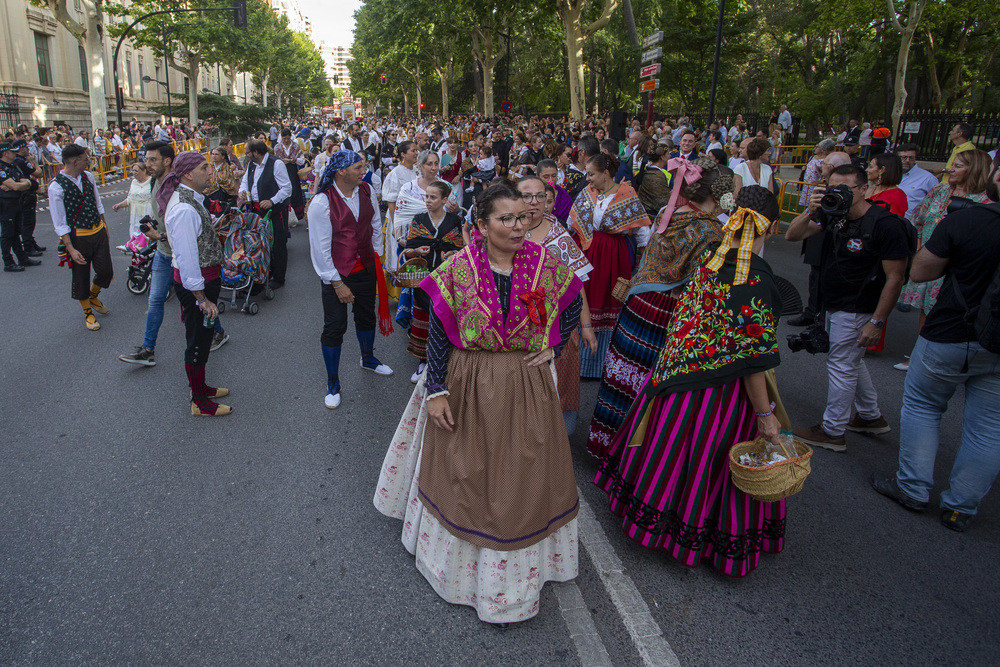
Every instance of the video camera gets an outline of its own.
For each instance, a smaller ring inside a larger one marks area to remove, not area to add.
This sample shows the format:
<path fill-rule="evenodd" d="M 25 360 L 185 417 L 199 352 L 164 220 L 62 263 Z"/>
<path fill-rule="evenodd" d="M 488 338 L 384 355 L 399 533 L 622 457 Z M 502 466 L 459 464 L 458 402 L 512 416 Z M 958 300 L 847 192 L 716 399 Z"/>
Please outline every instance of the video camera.
<path fill-rule="evenodd" d="M 819 323 L 815 323 L 798 334 L 791 334 L 786 337 L 789 347 L 793 353 L 804 350 L 811 354 L 824 353 L 828 353 L 830 346 L 828 334 L 823 326 Z"/>
<path fill-rule="evenodd" d="M 825 188 L 820 204 L 820 209 L 814 214 L 813 219 L 821 228 L 828 229 L 845 220 L 850 209 L 853 204 L 853 192 L 849 186 L 842 184 L 841 185 L 829 186 Z"/>

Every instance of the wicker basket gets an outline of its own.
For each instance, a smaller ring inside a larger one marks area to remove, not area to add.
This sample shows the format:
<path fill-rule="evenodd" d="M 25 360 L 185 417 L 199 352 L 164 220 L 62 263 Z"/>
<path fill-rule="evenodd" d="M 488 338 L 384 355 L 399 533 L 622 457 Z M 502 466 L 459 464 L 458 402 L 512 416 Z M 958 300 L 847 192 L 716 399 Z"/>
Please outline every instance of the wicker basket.
<path fill-rule="evenodd" d="M 414 257 L 401 264 L 396 272 L 393 273 L 394 284 L 402 288 L 414 288 L 419 286 L 419 283 L 431 273 L 426 260 L 420 257 Z M 417 267 L 408 271 L 407 267 Z"/>
<path fill-rule="evenodd" d="M 612 297 L 622 303 L 624 303 L 627 299 L 629 291 L 631 287 L 631 281 L 628 279 L 620 276 L 617 280 L 615 285 L 612 290 Z"/>
<path fill-rule="evenodd" d="M 810 459 L 813 452 L 809 446 L 799 441 L 794 441 L 797 456 L 784 461 L 761 467 L 748 467 L 739 463 L 740 456 L 745 453 L 762 453 L 766 451 L 767 441 L 762 437 L 753 441 L 738 443 L 731 448 L 729 455 L 730 468 L 734 484 L 741 490 L 760 502 L 775 502 L 793 495 L 801 490 L 807 477 L 811 471 Z"/>

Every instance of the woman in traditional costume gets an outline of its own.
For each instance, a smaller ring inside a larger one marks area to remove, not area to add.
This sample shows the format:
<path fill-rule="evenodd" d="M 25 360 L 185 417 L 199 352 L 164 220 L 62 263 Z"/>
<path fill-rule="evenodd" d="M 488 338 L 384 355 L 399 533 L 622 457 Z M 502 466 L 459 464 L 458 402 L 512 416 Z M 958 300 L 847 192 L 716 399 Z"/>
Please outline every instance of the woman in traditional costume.
<path fill-rule="evenodd" d="M 525 176 L 518 181 L 517 188 L 525 204 L 529 216 L 525 238 L 544 246 L 572 270 L 583 283 L 587 282 L 593 267 L 563 225 L 547 211 L 546 197 L 555 195 L 554 186 L 537 176 Z M 579 411 L 580 395 L 580 371 L 581 334 L 574 330 L 567 344 L 555 363 L 560 401 L 567 433 L 572 434 L 575 430 Z M 594 336 L 590 310 L 584 293 L 580 321 L 584 346 L 591 351 L 596 350 L 597 340 Z"/>
<path fill-rule="evenodd" d="M 405 259 L 420 257 L 426 261 L 429 270 L 434 271 L 446 260 L 464 246 L 462 231 L 463 220 L 459 215 L 445 211 L 445 203 L 452 190 L 444 181 L 435 181 L 427 186 L 424 197 L 426 211 L 413 217 L 404 252 Z M 413 290 L 412 318 L 408 339 L 407 351 L 419 360 L 418 367 L 410 381 L 417 384 L 426 367 L 426 347 L 429 323 L 430 301 L 426 293 L 418 287 Z"/>
<path fill-rule="evenodd" d="M 536 616 L 543 583 L 574 579 L 578 570 L 577 513 L 579 506 L 568 439 L 563 424 L 551 362 L 578 323 L 582 284 L 569 268 L 539 245 L 525 241 L 526 215 L 521 197 L 505 182 L 489 188 L 480 200 L 477 225 L 483 237 L 460 251 L 421 283 L 432 303 L 426 377 L 416 387 L 395 434 L 383 465 L 373 504 L 383 513 L 403 520 L 402 540 L 425 578 L 444 600 L 475 607 L 481 620 L 499 625 Z"/>
<path fill-rule="evenodd" d="M 672 190 L 670 200 L 657 216 L 656 230 L 651 237 L 641 264 L 631 281 L 629 291 L 615 327 L 607 353 L 588 438 L 588 451 L 600 458 L 605 457 L 612 438 L 624 422 L 625 416 L 639 392 L 663 346 L 676 302 L 682 288 L 700 266 L 702 254 L 722 241 L 722 223 L 717 216 L 720 210 L 732 208 L 733 176 L 724 174 L 713 160 L 704 157 L 692 161 L 675 157 L 667 163 L 673 182 L 681 184 Z M 719 203 L 726 198 L 725 207 Z"/>
<path fill-rule="evenodd" d="M 393 168 L 386 177 L 382 187 L 382 199 L 387 207 L 386 221 L 384 226 L 383 263 L 387 271 L 394 271 L 398 268 L 400 247 L 398 243 L 400 238 L 405 239 L 405 235 L 401 237 L 396 235 L 395 228 L 396 203 L 403 186 L 418 177 L 420 173 L 416 166 L 419 151 L 415 143 L 411 141 L 403 141 L 397 145 L 400 164 Z M 400 289 L 393 285 L 389 285 L 389 294 L 391 299 L 398 300 L 400 295 Z"/>
<path fill-rule="evenodd" d="M 571 227 L 578 243 L 594 268 L 590 280 L 584 285 L 599 349 L 592 353 L 584 352 L 581 356 L 581 376 L 590 379 L 601 379 L 605 356 L 621 305 L 611 294 L 619 278 L 631 279 L 637 252 L 647 244 L 650 233 L 650 221 L 634 189 L 626 182 L 616 184 L 613 178 L 619 166 L 617 158 L 600 152 L 588 161 L 586 167 L 589 185 L 577 196 L 570 214 Z"/>
<path fill-rule="evenodd" d="M 706 263 L 698 269 L 679 299 L 663 350 L 600 468 L 594 482 L 609 494 L 611 510 L 620 518 L 627 536 L 646 548 L 664 550 L 685 565 L 694 567 L 704 560 L 726 575 L 743 577 L 758 565 L 760 552 L 781 552 L 785 525 L 785 500 L 772 503 L 758 502 L 732 484 L 727 458 L 732 445 L 761 436 L 776 444 L 780 429 L 766 386 L 765 372 L 779 364 L 777 330 L 781 300 L 769 265 L 757 254 L 778 223 L 779 211 L 775 195 L 758 186 L 744 186 L 737 201 L 739 207 L 724 227 L 725 237 L 716 252 L 705 252 Z"/>

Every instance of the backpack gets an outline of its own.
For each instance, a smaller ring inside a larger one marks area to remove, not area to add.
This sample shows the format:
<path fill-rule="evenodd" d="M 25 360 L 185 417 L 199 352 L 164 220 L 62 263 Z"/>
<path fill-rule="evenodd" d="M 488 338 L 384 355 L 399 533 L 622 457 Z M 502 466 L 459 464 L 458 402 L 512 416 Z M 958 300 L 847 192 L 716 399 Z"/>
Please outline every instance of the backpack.
<path fill-rule="evenodd" d="M 1000 353 L 1000 266 L 999 264 L 981 301 L 972 308 L 968 305 L 959 287 L 958 282 L 953 276 L 951 281 L 958 304 L 965 312 L 964 321 L 974 335 L 977 342 L 986 350 L 993 353 Z M 996 215 L 1000 216 L 1000 204 L 979 204 L 974 207 L 988 210 Z"/>
<path fill-rule="evenodd" d="M 866 216 L 866 220 L 860 229 L 860 238 L 864 241 L 869 241 L 872 237 L 875 225 L 880 221 L 887 218 L 893 218 L 901 225 L 906 236 L 909 252 L 904 278 L 904 283 L 909 280 L 913 259 L 918 249 L 918 233 L 914 225 L 908 220 L 891 212 L 886 203 L 879 201 L 869 201 L 879 212 L 874 216 Z M 875 270 L 875 274 L 882 263 L 878 263 Z"/>

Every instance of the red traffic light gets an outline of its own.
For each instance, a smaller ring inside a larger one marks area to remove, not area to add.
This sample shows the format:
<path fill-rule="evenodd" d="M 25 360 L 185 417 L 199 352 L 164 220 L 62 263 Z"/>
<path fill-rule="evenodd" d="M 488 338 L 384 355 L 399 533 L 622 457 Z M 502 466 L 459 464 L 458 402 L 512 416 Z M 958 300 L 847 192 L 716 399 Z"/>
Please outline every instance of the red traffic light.
<path fill-rule="evenodd" d="M 387 75 L 384 73 L 380 76 L 382 86 L 387 84 Z"/>
<path fill-rule="evenodd" d="M 422 101 L 420 104 L 420 108 L 424 108 L 425 106 L 425 105 Z"/>

